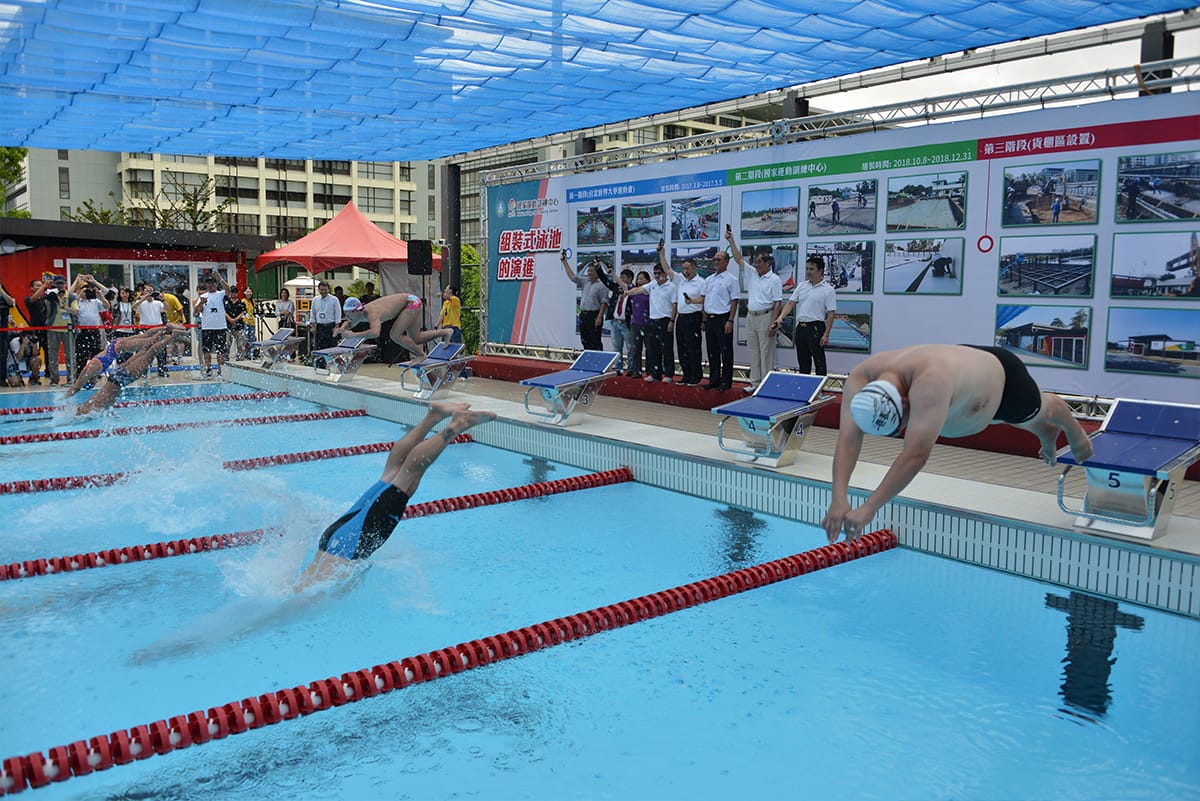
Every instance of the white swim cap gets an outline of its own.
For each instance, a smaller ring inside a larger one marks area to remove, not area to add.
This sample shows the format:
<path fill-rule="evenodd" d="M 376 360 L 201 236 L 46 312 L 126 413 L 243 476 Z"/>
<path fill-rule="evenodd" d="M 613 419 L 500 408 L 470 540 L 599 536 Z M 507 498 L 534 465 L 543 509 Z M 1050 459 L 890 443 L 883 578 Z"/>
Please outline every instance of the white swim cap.
<path fill-rule="evenodd" d="M 343 311 L 347 313 L 360 310 L 363 306 L 362 302 L 357 298 L 351 297 L 344 300 Z"/>
<path fill-rule="evenodd" d="M 903 405 L 899 391 L 892 383 L 880 379 L 869 383 L 856 393 L 850 403 L 851 413 L 856 423 L 864 433 L 883 436 L 895 434 L 901 427 Z"/>

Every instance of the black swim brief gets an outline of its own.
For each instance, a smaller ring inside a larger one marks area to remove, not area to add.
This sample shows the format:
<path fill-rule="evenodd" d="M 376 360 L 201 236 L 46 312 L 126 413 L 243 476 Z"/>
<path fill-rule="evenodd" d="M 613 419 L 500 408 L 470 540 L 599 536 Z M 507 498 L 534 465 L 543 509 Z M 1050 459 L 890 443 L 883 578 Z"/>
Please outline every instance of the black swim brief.
<path fill-rule="evenodd" d="M 120 365 L 113 365 L 106 375 L 106 379 L 121 387 L 125 387 L 137 380 L 137 377 L 132 374 L 124 367 Z"/>
<path fill-rule="evenodd" d="M 385 543 L 402 517 L 409 499 L 407 494 L 390 483 L 378 481 L 343 515 L 325 530 L 319 542 L 319 549 L 332 555 L 353 560 L 365 559 Z"/>
<path fill-rule="evenodd" d="M 999 360 L 1004 370 L 1005 383 L 1000 404 L 994 416 L 995 420 L 1013 424 L 1019 424 L 1027 422 L 1035 417 L 1041 409 L 1041 391 L 1018 356 L 1005 348 L 989 346 L 965 345 L 972 348 L 990 353 Z"/>

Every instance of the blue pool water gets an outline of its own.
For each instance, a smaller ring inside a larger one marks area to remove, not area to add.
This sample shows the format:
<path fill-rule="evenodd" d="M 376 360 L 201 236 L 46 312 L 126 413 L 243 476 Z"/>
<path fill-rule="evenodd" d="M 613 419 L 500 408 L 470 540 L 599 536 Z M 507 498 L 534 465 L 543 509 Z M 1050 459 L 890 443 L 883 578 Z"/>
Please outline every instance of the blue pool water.
<path fill-rule="evenodd" d="M 1194 683 L 1200 656 L 1200 622 L 899 549 L 613 631 L 339 708 L 47 787 L 22 797 L 55 799 L 434 798 L 728 798 L 770 791 L 814 798 L 1200 798 L 1200 698 Z M 359 578 L 342 588 L 297 600 L 286 592 L 324 528 L 379 474 L 385 456 L 377 454 L 231 473 L 220 469 L 221 460 L 391 440 L 400 427 L 377 419 L 310 422 L 4 447 L 0 481 L 141 468 L 128 485 L 0 498 L 0 563 L 272 525 L 283 530 L 257 546 L 0 584 L 0 624 L 7 636 L 0 652 L 0 757 L 26 753 L 366 667 L 690 582 L 824 544 L 818 529 L 632 483 L 406 520 Z M 583 471 L 478 444 L 452 445 L 426 476 L 415 502 L 577 475 Z M 308 402 L 286 399 L 119 410 L 113 426 L 318 411 Z M 45 421 L 0 423 L 3 435 L 37 430 Z M 0 396 L 8 405 L 36 405 L 30 396 Z"/>

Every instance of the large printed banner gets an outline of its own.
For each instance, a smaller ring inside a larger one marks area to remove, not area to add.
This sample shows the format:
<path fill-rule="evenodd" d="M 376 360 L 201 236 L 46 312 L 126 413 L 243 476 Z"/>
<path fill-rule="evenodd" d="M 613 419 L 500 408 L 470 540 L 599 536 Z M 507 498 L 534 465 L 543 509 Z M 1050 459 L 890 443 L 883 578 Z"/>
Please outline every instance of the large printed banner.
<path fill-rule="evenodd" d="M 490 188 L 488 200 L 488 340 L 501 342 L 580 347 L 576 321 L 579 291 L 560 265 L 559 249 L 567 249 L 573 270 L 596 257 L 615 270 L 651 271 L 662 238 L 674 270 L 690 257 L 707 276 L 730 224 L 748 267 L 759 252 L 770 253 L 787 297 L 802 277 L 805 259 L 819 257 L 839 299 L 828 351 L 831 372 L 848 372 L 869 353 L 921 343 L 996 344 L 1017 353 L 1044 388 L 1071 393 L 1193 402 L 1200 391 L 1200 328 L 1200 110 L 1189 95 L 1162 95 L 966 122 L 932 125 Z M 796 367 L 789 320 L 778 336 L 777 367 Z M 745 299 L 736 326 L 737 361 L 745 363 Z"/>

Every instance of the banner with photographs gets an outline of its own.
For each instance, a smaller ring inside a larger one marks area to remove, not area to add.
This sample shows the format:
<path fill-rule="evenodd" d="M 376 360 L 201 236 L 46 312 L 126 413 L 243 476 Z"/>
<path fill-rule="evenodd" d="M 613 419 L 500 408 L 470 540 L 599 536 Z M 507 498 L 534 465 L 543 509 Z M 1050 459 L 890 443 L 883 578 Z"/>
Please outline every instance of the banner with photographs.
<path fill-rule="evenodd" d="M 731 253 L 728 229 L 745 262 L 729 261 L 742 289 L 735 329 L 735 361 L 745 364 L 746 293 L 757 253 L 768 254 L 788 297 L 805 278 L 803 261 L 810 256 L 821 260 L 823 280 L 837 291 L 838 313 L 829 348 L 829 371 L 846 374 L 869 352 L 924 343 L 999 343 L 1018 352 L 1037 378 L 1058 391 L 1111 397 L 1126 394 L 1184 402 L 1193 391 L 1175 370 L 1110 370 L 1105 361 L 1113 335 L 1090 332 L 1110 322 L 1109 307 L 1178 308 L 1199 295 L 1200 233 L 1200 126 L 1184 95 L 1163 95 L 798 143 L 488 187 L 488 340 L 579 348 L 574 315 L 578 290 L 566 277 L 555 252 L 541 248 L 557 230 L 576 270 L 597 254 L 613 272 L 652 270 L 660 238 L 673 271 L 691 258 L 703 278 L 713 274 L 717 252 Z M 776 363 L 782 368 L 796 364 L 787 324 L 779 335 Z M 1132 331 L 1127 337 L 1170 335 L 1186 354 L 1187 328 L 1177 331 Z M 996 308 L 1021 310 L 1022 320 L 998 322 Z"/>

